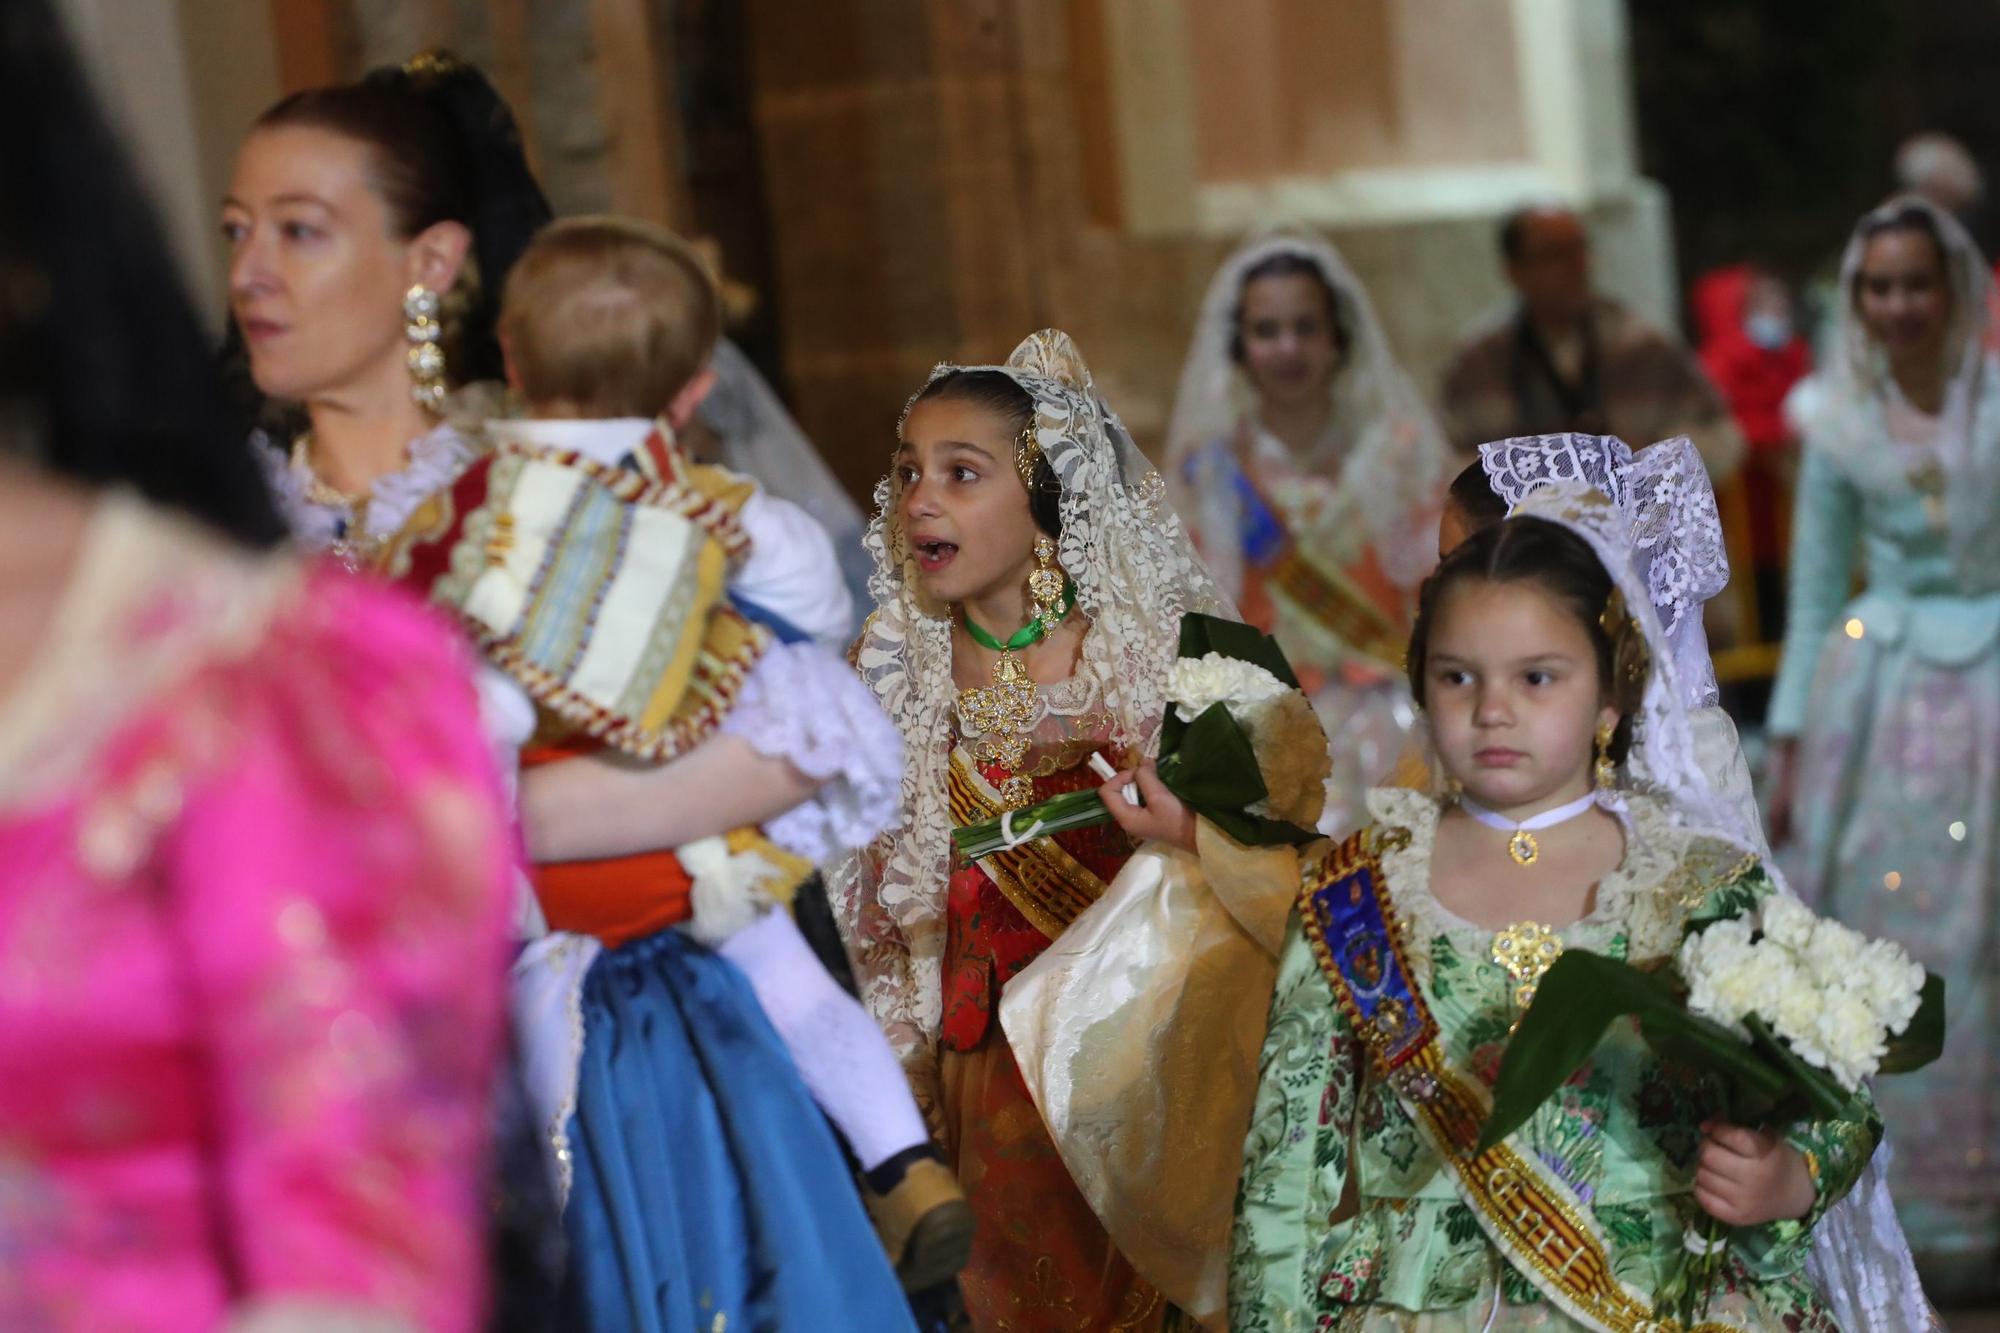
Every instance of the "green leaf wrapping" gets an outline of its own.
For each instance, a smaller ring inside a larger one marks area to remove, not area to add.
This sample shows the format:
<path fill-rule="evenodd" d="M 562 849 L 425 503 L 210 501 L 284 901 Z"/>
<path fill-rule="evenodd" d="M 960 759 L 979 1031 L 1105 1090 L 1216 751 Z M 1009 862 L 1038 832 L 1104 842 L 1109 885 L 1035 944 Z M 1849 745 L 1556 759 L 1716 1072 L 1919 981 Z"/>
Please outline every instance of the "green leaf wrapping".
<path fill-rule="evenodd" d="M 1479 1148 L 1484 1151 L 1521 1127 L 1591 1056 L 1611 1023 L 1622 1016 L 1636 1016 L 1649 1045 L 1720 1077 L 1731 1090 L 1731 1106 L 1779 1106 L 1796 1091 L 1793 1079 L 1772 1066 L 1767 1056 L 1716 1023 L 1688 1012 L 1664 977 L 1583 949 L 1565 951 L 1539 982 L 1534 1001 L 1509 1042 L 1494 1090 L 1494 1109 L 1481 1133 Z"/>
<path fill-rule="evenodd" d="M 1043 836 L 1075 829 L 1092 827 L 1112 822 L 1112 817 L 1102 800 L 1099 789 L 1092 788 L 1060 794 L 1014 813 L 1012 825 L 1017 837 L 1040 822 L 1042 826 L 1034 836 Z M 974 861 L 992 854 L 1005 846 L 999 817 L 952 829 L 952 838 L 959 851 Z"/>
<path fill-rule="evenodd" d="M 1927 972 L 1920 996 L 1919 1010 L 1903 1032 L 1889 1040 L 1887 1053 L 1879 1067 L 1878 1073 L 1903 1073 L 1919 1069 L 1933 1062 L 1941 1055 L 1945 1034 L 1945 982 L 1941 976 Z"/>

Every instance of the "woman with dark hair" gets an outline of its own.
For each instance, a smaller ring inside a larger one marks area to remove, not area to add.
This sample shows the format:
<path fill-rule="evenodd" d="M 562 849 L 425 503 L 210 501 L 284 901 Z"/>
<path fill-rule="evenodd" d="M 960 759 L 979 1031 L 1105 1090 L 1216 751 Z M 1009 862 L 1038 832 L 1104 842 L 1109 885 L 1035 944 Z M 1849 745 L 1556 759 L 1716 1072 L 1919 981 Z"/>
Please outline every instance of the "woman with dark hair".
<path fill-rule="evenodd" d="M 1796 503 L 1787 634 L 1768 719 L 1774 740 L 1770 832 L 1802 897 L 1863 931 L 1895 938 L 1945 981 L 1949 1006 L 1946 1056 L 1922 1072 L 1884 1083 L 1879 1098 L 1900 1139 L 1889 1177 L 1928 1287 L 1941 1299 L 1998 1291 L 1990 1258 L 2000 1240 L 2000 1057 L 1994 1053 L 1996 882 L 2000 882 L 2000 449 L 2000 367 L 1984 349 L 1990 268 L 1956 220 L 1927 202 L 1906 196 L 1872 211 L 1856 227 L 1842 268 L 1843 301 L 1827 366 L 1794 395 L 1805 441 Z M 1865 554 L 1866 590 L 1853 596 L 1855 555 Z"/>
<path fill-rule="evenodd" d="M 0 578 L 0 955 L 0 1122 L 8 1202 L 0 1208 L 0 1326 L 45 1329 L 473 1329 L 479 1324 L 487 1092 L 498 1055 L 510 838 L 459 648 L 447 632 L 397 594 L 266 554 L 283 530 L 243 439 L 233 433 L 200 327 L 172 278 L 172 263 L 44 0 L 13 0 L 0 15 Z"/>
<path fill-rule="evenodd" d="M 351 84 L 295 92 L 263 113 L 242 146 L 221 215 L 229 246 L 232 334 L 248 373 L 248 389 L 284 508 L 299 536 L 357 563 L 406 520 L 418 500 L 451 479 L 475 453 L 478 402 L 454 395 L 468 386 L 497 384 L 504 371 L 494 323 L 500 289 L 514 261 L 549 215 L 505 105 L 478 70 L 433 53 Z"/>
<path fill-rule="evenodd" d="M 1414 590 L 1431 565 L 1438 508 L 1449 473 L 1449 451 L 1428 410 L 1396 362 L 1364 289 L 1329 243 L 1308 232 L 1282 232 L 1255 238 L 1234 252 L 1212 279 L 1191 341 L 1167 437 L 1163 477 L 1224 594 L 1237 602 L 1246 621 L 1277 636 L 1332 736 L 1335 770 L 1327 827 L 1347 827 L 1365 817 L 1360 795 L 1395 762 L 1413 712 L 1397 671 Z"/>

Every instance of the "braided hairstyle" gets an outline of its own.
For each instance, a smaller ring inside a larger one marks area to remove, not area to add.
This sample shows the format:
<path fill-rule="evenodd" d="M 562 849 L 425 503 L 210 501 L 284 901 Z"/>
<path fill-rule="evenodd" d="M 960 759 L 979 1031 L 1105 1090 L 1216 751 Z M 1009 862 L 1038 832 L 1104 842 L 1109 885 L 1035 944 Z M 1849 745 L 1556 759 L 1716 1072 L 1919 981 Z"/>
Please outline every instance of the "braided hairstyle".
<path fill-rule="evenodd" d="M 1425 703 L 1429 638 L 1444 596 L 1455 585 L 1471 582 L 1536 584 L 1583 627 L 1592 643 L 1602 698 L 1621 715 L 1608 750 L 1613 763 L 1623 763 L 1631 747 L 1633 722 L 1642 702 L 1652 662 L 1644 635 L 1590 544 L 1558 523 L 1530 516 L 1516 516 L 1477 531 L 1447 555 L 1422 586 L 1407 656 L 1407 676 L 1416 703 Z"/>

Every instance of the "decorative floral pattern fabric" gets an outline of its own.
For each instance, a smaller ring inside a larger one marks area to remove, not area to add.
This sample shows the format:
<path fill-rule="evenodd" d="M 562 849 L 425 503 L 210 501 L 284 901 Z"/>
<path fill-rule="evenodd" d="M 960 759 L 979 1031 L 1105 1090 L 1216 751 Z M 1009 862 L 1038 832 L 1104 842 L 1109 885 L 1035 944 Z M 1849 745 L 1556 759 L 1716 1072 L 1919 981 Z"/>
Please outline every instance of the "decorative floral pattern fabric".
<path fill-rule="evenodd" d="M 288 1300 L 446 1331 L 475 1329 L 482 1307 L 486 1104 L 499 1047 L 511 841 L 456 637 L 398 596 L 335 573 L 249 558 L 121 500 L 103 502 L 60 619 L 29 675 L 0 704 L 0 842 L 9 870 L 0 906 L 0 1322 L 11 1329 L 211 1330 L 233 1309 Z"/>
<path fill-rule="evenodd" d="M 1280 965 L 1258 1098 L 1246 1147 L 1231 1272 L 1231 1328 L 1239 1333 L 1303 1328 L 1414 1329 L 1574 1327 L 1495 1251 L 1393 1090 L 1374 1076 L 1295 918 Z M 1718 1109 L 1712 1091 L 1697 1076 L 1656 1056 L 1627 1023 L 1614 1027 L 1594 1057 L 1520 1133 L 1524 1142 L 1591 1208 L 1609 1236 L 1614 1272 L 1642 1289 L 1656 1289 L 1679 1261 L 1683 1231 L 1693 1213 L 1692 1168 L 1701 1120 Z M 1491 1086 L 1513 1018 L 1512 978 L 1488 956 L 1492 934 L 1455 917 L 1429 894 L 1427 878 L 1438 807 L 1416 792 L 1385 791 L 1371 797 L 1378 826 L 1408 831 L 1408 844 L 1384 855 L 1384 872 L 1407 931 L 1411 968 L 1439 1025 L 1447 1059 Z M 1678 828 L 1652 801 L 1634 797 L 1626 861 L 1600 886 L 1594 911 L 1560 933 L 1567 944 L 1639 960 L 1660 957 L 1700 905 L 1721 861 L 1712 842 Z M 1803 1273 L 1811 1223 L 1858 1178 L 1874 1145 L 1878 1122 L 1831 1122 L 1800 1127 L 1791 1140 L 1818 1156 L 1820 1199 L 1809 1219 L 1738 1231 L 1730 1287 L 1710 1313 L 1723 1328 L 1833 1329 Z M 1743 882 L 1769 894 L 1771 882 L 1755 868 Z"/>

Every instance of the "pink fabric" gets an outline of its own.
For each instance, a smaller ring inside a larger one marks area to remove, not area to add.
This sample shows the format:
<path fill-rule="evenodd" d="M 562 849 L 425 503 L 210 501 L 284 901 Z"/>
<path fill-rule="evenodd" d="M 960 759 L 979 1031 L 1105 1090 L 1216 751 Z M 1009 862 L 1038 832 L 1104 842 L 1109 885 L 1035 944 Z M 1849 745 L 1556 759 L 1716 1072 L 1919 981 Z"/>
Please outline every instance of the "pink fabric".
<path fill-rule="evenodd" d="M 475 1328 L 484 1299 L 481 1210 L 488 1091 L 500 1046 L 509 852 L 502 800 L 453 636 L 395 593 L 329 571 L 312 575 L 268 624 L 252 652 L 206 661 L 140 707 L 70 788 L 0 813 L 0 1328 L 166 1332 L 213 1329 L 236 1302 L 295 1295 L 391 1312 L 443 1333 Z M 105 651 L 139 653 L 158 625 L 138 624 Z"/>

